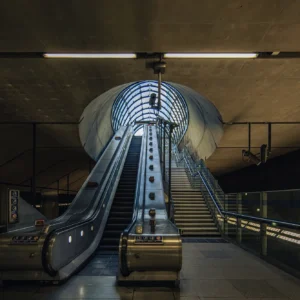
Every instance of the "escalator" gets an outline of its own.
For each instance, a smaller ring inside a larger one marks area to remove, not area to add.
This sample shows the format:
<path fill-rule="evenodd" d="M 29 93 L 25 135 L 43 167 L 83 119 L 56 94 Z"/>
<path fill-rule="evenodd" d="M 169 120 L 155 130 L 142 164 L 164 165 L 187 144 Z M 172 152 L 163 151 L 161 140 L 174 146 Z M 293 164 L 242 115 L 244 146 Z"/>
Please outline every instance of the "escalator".
<path fill-rule="evenodd" d="M 138 170 L 142 139 L 142 137 L 133 137 L 130 144 L 128 152 L 120 179 L 113 202 L 103 235 L 102 239 L 98 248 L 98 251 L 112 251 L 117 252 L 118 250 L 120 236 L 126 227 L 131 223 L 132 217 Z"/>
<path fill-rule="evenodd" d="M 106 228 L 105 237 L 103 243 L 110 247 L 111 237 L 118 241 L 120 236 L 116 231 L 120 232 L 131 220 L 133 203 L 140 149 L 140 139 L 133 138 L 133 126 L 124 126 L 119 129 L 110 140 L 101 155 L 97 160 L 96 164 L 69 207 L 62 215 L 55 219 L 45 220 L 42 226 L 35 226 L 35 218 L 26 225 L 15 230 L 8 231 L 0 234 L 0 280 L 25 280 L 62 281 L 69 277 L 96 251 Z M 123 182 L 118 189 L 120 177 Z M 110 219 L 110 209 L 113 214 Z M 115 217 L 120 219 L 114 221 Z M 116 202 L 112 206 L 114 199 Z M 113 246 L 117 244 L 112 242 Z"/>

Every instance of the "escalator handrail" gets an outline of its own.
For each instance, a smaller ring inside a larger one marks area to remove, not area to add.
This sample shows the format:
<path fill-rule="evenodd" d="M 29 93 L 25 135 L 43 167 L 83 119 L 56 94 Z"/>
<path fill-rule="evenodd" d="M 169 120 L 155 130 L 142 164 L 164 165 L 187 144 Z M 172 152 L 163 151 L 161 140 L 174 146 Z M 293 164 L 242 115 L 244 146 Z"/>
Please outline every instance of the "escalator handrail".
<path fill-rule="evenodd" d="M 113 167 L 115 167 L 119 161 L 121 157 L 120 156 L 118 161 L 114 161 L 117 155 L 126 146 L 125 142 L 125 137 L 127 137 L 128 130 L 130 126 L 128 126 L 123 136 L 121 141 L 118 146 L 104 174 L 99 184 L 92 201 L 90 202 L 93 202 L 94 198 L 97 197 L 102 198 L 102 196 L 105 192 L 111 175 L 113 172 Z M 67 225 L 62 228 L 59 228 L 55 230 L 56 232 L 60 231 L 64 231 L 74 227 L 75 228 L 81 225 L 82 224 L 84 224 L 94 218 L 94 216 L 96 213 L 97 209 L 96 208 L 93 214 L 91 217 L 83 221 L 78 221 L 78 222 Z M 99 193 L 98 195 L 99 189 L 104 186 L 103 190 L 100 196 Z M 119 148 L 121 147 L 122 149 Z M 99 203 L 100 205 L 100 200 Z"/>
<path fill-rule="evenodd" d="M 115 162 L 116 157 L 118 154 L 120 149 L 124 144 L 125 139 L 127 136 L 130 126 L 127 126 L 121 139 L 119 144 L 118 145 L 114 154 L 106 168 L 104 173 L 98 185 L 98 187 L 90 203 L 94 203 L 95 197 L 99 197 L 98 191 L 99 192 L 103 186 L 107 184 L 107 175 L 111 172 L 112 166 Z M 82 222 L 83 221 L 79 221 L 76 223 L 67 224 L 62 228 L 67 228 L 78 223 Z M 66 223 L 70 220 L 62 222 L 50 224 L 50 231 L 51 229 L 51 225 L 53 226 L 57 225 L 61 223 Z M 68 210 L 72 208 L 72 204 L 71 204 L 67 211 L 58 219 L 62 219 L 64 215 L 68 214 Z M 82 189 L 86 188 L 86 183 L 87 185 L 89 176 L 84 183 L 81 188 Z M 87 211 L 89 207 L 89 206 L 84 210 Z M 105 154 L 105 150 L 102 154 L 103 155 Z M 53 230 L 59 230 L 59 228 L 55 229 Z M 101 159 L 101 157 L 97 160 Z"/>
<path fill-rule="evenodd" d="M 215 200 L 215 198 L 213 194 L 214 193 L 211 193 L 210 189 L 203 178 L 201 172 L 198 171 L 197 174 L 201 177 L 202 181 L 206 188 L 213 202 L 219 213 L 223 218 L 224 216 L 223 214 L 222 211 L 219 206 Z M 183 155 L 183 158 L 185 162 L 188 167 L 189 171 L 192 177 L 194 175 L 192 171 L 189 163 L 185 155 Z"/>

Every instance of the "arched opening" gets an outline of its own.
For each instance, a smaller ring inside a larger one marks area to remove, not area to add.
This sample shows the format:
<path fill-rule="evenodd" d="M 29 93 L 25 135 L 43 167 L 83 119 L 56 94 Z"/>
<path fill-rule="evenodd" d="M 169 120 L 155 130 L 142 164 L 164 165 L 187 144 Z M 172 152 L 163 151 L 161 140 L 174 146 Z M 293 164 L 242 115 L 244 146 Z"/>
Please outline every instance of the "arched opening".
<path fill-rule="evenodd" d="M 161 109 L 152 108 L 149 103 L 150 95 L 155 94 L 158 99 L 158 82 L 148 80 L 146 81 L 141 81 L 133 83 L 120 92 L 113 104 L 112 111 L 112 127 L 115 132 L 122 126 L 125 126 L 130 124 L 134 125 L 135 134 L 139 135 L 143 134 L 141 130 L 142 126 L 141 124 L 135 124 L 136 121 L 156 121 L 157 117 L 160 117 L 164 119 L 178 124 L 178 127 L 175 128 L 173 132 L 173 142 L 178 144 L 184 135 L 187 129 L 189 120 L 189 114 L 186 102 L 180 92 L 175 88 L 166 82 L 162 82 L 161 87 Z"/>

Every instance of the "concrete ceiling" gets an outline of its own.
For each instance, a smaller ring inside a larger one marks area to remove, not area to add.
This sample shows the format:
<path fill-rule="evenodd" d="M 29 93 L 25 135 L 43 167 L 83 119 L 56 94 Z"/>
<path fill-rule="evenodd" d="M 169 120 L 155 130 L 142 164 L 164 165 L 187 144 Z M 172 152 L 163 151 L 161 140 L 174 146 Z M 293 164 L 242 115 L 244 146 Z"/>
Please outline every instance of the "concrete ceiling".
<path fill-rule="evenodd" d="M 0 3 L 0 52 L 93 52 L 158 52 L 251 51 L 300 51 L 300 0 L 258 0 L 157 1 L 137 1 L 32 1 L 28 2 L 8 1 Z M 86 105 L 97 96 L 115 86 L 137 80 L 156 79 L 151 70 L 147 69 L 145 60 L 50 60 L 34 58 L 0 58 L 0 121 L 77 121 Z M 300 121 L 300 59 L 248 60 L 169 60 L 163 80 L 180 83 L 192 88 L 213 102 L 222 114 L 224 121 Z M 247 146 L 247 126 L 225 126 L 225 133 L 219 148 L 207 162 L 212 171 L 218 175 L 246 166 L 241 159 L 241 149 L 232 147 Z M 57 145 L 65 147 L 76 147 L 73 151 L 77 153 L 80 146 L 76 125 L 40 127 L 40 145 Z M 23 128 L 17 130 L 1 125 L 2 140 L 7 146 L 0 149 L 1 162 L 4 162 L 31 146 L 31 131 Z M 300 146 L 300 125 L 276 125 L 273 129 L 273 142 L 276 147 Z M 257 125 L 253 129 L 253 147 L 266 142 L 267 126 Z M 275 148 L 272 155 L 280 155 L 292 150 Z M 0 167 L 1 179 L 7 175 Z M 87 161 L 86 155 L 81 152 L 82 161 Z M 40 157 L 41 164 L 48 156 Z M 73 162 L 80 161 L 78 156 Z"/>

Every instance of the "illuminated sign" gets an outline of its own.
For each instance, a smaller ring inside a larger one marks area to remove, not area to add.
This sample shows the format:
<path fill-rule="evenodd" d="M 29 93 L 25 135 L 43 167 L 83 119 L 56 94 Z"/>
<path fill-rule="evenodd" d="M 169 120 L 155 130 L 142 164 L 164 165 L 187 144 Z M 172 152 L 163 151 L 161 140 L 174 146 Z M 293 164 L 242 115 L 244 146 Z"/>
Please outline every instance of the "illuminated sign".
<path fill-rule="evenodd" d="M 11 244 L 34 244 L 38 242 L 39 238 L 39 236 L 27 236 L 23 235 L 25 236 L 13 236 L 11 242 Z"/>
<path fill-rule="evenodd" d="M 163 243 L 163 237 L 161 236 L 144 236 L 140 235 L 142 236 L 136 236 L 135 239 L 135 243 L 138 244 L 145 244 L 143 243 L 151 244 L 151 243 L 155 244 L 159 243 Z"/>
<path fill-rule="evenodd" d="M 9 223 L 17 223 L 19 215 L 18 214 L 18 208 L 20 192 L 19 190 L 9 190 Z"/>

